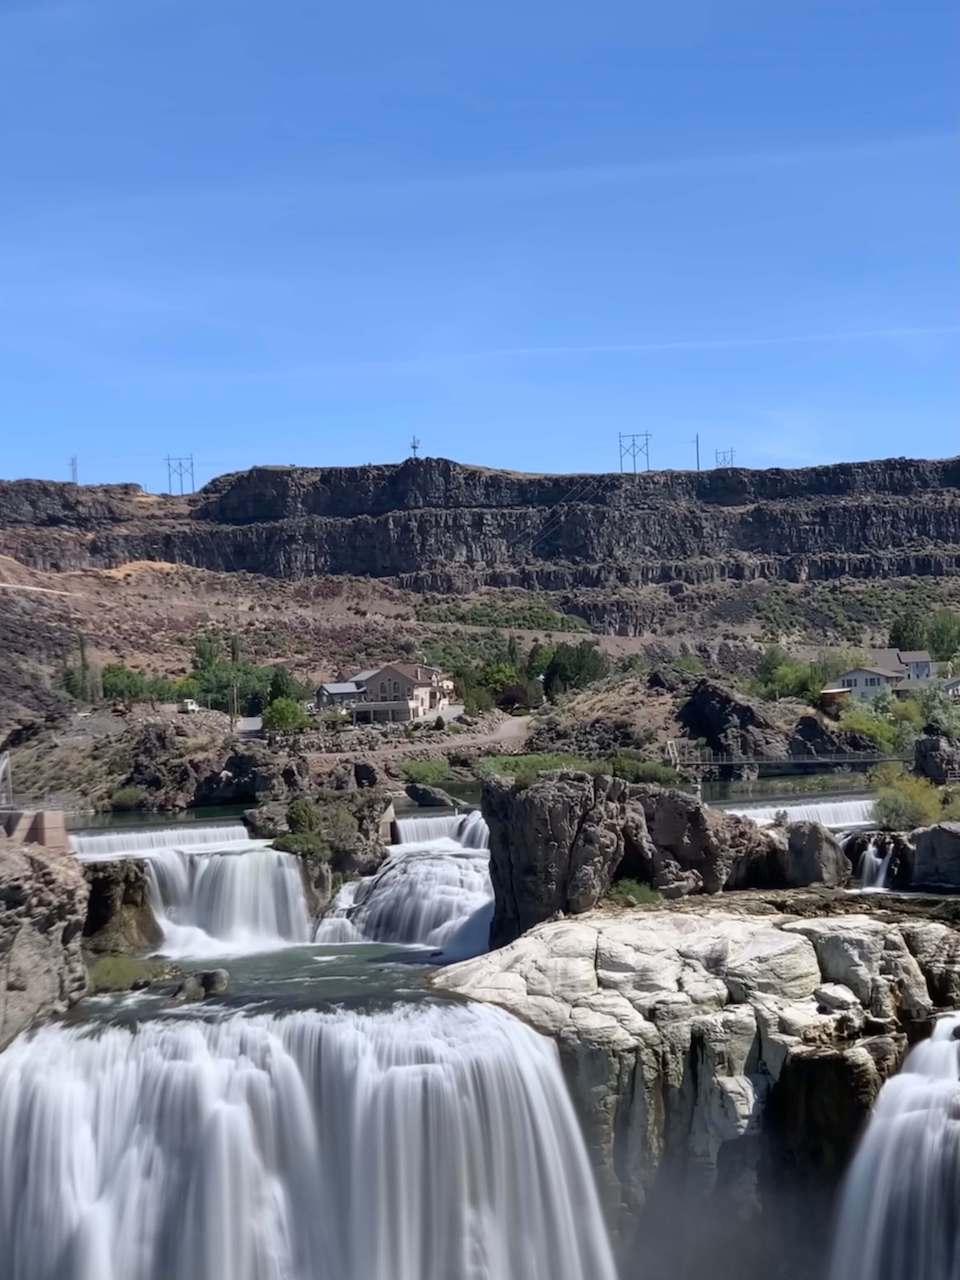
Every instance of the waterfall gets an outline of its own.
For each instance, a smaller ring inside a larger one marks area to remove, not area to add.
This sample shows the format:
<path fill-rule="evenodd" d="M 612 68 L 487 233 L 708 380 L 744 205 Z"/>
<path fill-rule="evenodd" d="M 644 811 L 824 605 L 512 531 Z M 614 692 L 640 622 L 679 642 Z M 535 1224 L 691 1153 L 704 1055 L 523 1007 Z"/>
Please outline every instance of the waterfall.
<path fill-rule="evenodd" d="M 71 848 L 80 860 L 90 861 L 148 857 L 158 851 L 176 849 L 186 852 L 263 847 L 264 841 L 251 841 L 247 828 L 242 822 L 235 821 L 210 825 L 186 823 L 159 828 L 140 829 L 124 828 L 107 832 L 94 832 L 71 834 L 69 838 Z"/>
<path fill-rule="evenodd" d="M 761 826 L 770 825 L 776 820 L 778 814 L 785 813 L 789 822 L 800 821 L 814 821 L 834 830 L 849 830 L 857 828 L 867 828 L 874 825 L 874 802 L 872 798 L 855 800 L 809 802 L 763 806 L 724 808 L 731 815 L 750 818 Z"/>
<path fill-rule="evenodd" d="M 249 852 L 186 853 L 176 848 L 158 848 L 145 862 L 149 900 L 164 937 L 160 950 L 167 955 L 192 956 L 266 950 L 311 939 L 300 862 L 294 855 L 276 851 L 257 842 Z"/>
<path fill-rule="evenodd" d="M 861 891 L 870 892 L 882 892 L 887 890 L 887 879 L 894 852 L 894 845 L 890 841 L 885 853 L 881 854 L 878 850 L 876 841 L 872 839 L 863 852 L 860 868 Z"/>
<path fill-rule="evenodd" d="M 487 949 L 493 909 L 493 894 L 489 876 L 488 829 L 480 813 L 473 812 L 463 816 L 402 820 L 398 825 L 403 836 L 420 833 L 416 838 L 392 847 L 386 860 L 374 875 L 343 886 L 332 907 L 318 927 L 314 940 L 325 945 L 374 941 L 440 948 L 448 959 L 477 955 Z"/>
<path fill-rule="evenodd" d="M 960 1014 L 938 1021 L 931 1039 L 913 1048 L 899 1074 L 883 1084 L 865 1135 L 845 1184 L 830 1280 L 955 1280 L 960 1264 L 960 1064 L 956 1036 L 960 1027 Z"/>
<path fill-rule="evenodd" d="M 404 845 L 420 845 L 440 839 L 454 840 L 468 848 L 487 848 L 489 831 L 480 811 L 474 810 L 467 813 L 427 817 L 400 818 L 396 823 L 400 843 Z"/>
<path fill-rule="evenodd" d="M 97 1030 L 50 1025 L 16 1041 L 0 1058 L 0 1234 L 4 1280 L 616 1280 L 583 1141 L 564 1085 L 555 1046 L 500 1010 L 479 1006 L 423 1005 L 374 1014 L 301 1012 L 283 1017 L 231 1015 L 219 1021 L 168 1019 Z"/>

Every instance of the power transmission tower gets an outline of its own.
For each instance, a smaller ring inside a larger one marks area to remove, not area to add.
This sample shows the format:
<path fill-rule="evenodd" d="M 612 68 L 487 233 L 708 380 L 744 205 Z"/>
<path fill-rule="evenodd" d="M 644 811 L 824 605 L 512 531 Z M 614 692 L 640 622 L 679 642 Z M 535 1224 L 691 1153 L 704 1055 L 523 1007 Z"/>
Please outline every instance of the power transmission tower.
<path fill-rule="evenodd" d="M 632 471 L 635 475 L 638 470 L 638 459 L 642 457 L 645 462 L 645 470 L 650 471 L 649 443 L 651 438 L 651 432 L 642 433 L 619 433 L 620 465 L 620 472 Z"/>
<path fill-rule="evenodd" d="M 71 482 L 75 485 L 79 483 L 78 478 L 78 455 L 73 455 L 70 459 L 70 466 Z"/>
<path fill-rule="evenodd" d="M 698 472 L 701 470 L 700 453 L 700 440 L 699 433 L 697 433 L 694 438 L 693 442 L 695 446 L 696 456 L 696 468 Z"/>
<path fill-rule="evenodd" d="M 410 443 L 411 452 L 414 459 L 418 458 L 418 452 L 421 446 L 421 441 L 414 435 Z"/>
<path fill-rule="evenodd" d="M 185 457 L 173 457 L 169 455 L 165 459 L 168 472 L 168 493 L 174 493 L 174 479 L 178 481 L 180 494 L 195 492 L 194 476 L 194 459 L 192 454 Z M 189 487 L 185 489 L 184 484 L 187 480 Z"/>
<path fill-rule="evenodd" d="M 715 455 L 716 465 L 719 467 L 732 467 L 734 464 L 735 452 L 733 448 L 725 450 L 716 450 Z"/>

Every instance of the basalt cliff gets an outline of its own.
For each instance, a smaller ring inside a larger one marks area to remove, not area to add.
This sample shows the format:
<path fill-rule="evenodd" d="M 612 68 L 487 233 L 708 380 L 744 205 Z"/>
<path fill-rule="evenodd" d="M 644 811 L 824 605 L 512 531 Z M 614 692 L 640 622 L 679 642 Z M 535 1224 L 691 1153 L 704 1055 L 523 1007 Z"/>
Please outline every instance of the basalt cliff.
<path fill-rule="evenodd" d="M 63 570 L 112 567 L 130 561 L 162 561 L 221 571 L 243 571 L 282 579 L 341 574 L 390 578 L 415 591 L 463 592 L 487 586 L 556 591 L 651 584 L 765 580 L 802 581 L 951 574 L 960 568 L 960 459 L 934 461 L 899 459 L 792 470 L 721 469 L 699 473 L 653 472 L 634 475 L 526 475 L 428 458 L 354 468 L 261 467 L 217 478 L 196 494 L 185 497 L 149 495 L 135 485 L 87 486 L 32 480 L 0 482 L 0 552 L 36 569 Z"/>

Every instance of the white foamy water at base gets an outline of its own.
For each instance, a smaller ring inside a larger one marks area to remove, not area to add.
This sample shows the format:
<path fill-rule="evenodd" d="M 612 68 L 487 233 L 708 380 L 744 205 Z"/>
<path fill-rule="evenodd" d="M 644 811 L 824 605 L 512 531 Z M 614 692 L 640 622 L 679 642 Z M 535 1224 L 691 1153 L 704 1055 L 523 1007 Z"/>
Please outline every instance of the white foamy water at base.
<path fill-rule="evenodd" d="M 51 1025 L 18 1040 L 0 1057 L 0 1269 L 5 1280 L 616 1280 L 587 1157 L 552 1044 L 494 1007 L 420 1006 L 371 1015 L 302 1012 L 279 1018 L 232 1016 L 220 1021 L 161 1021 L 97 1031 Z"/>
<path fill-rule="evenodd" d="M 960 1026 L 960 1014 L 939 1021 L 930 1039 L 912 1049 L 900 1073 L 883 1084 L 862 1143 L 845 1184 L 830 1280 L 955 1280 L 960 1272 L 960 1043 L 953 1037 Z"/>
<path fill-rule="evenodd" d="M 159 952 L 171 956 L 190 957 L 259 951 L 310 941 L 311 931 L 299 858 L 256 843 L 249 851 L 196 854 L 170 848 L 156 850 L 145 862 L 149 900 L 164 938 Z"/>
<path fill-rule="evenodd" d="M 345 885 L 316 931 L 315 942 L 328 945 L 363 942 L 383 942 L 439 948 L 448 959 L 477 955 L 487 949 L 493 910 L 493 893 L 489 875 L 488 828 L 478 812 L 463 816 L 408 819 L 398 824 L 404 837 L 417 832 L 417 840 L 392 846 L 386 860 L 374 875 Z"/>
<path fill-rule="evenodd" d="M 888 891 L 888 877 L 894 853 L 893 843 L 888 844 L 886 852 L 881 854 L 878 850 L 875 841 L 871 840 L 863 852 L 860 868 L 861 892 L 879 893 Z"/>
<path fill-rule="evenodd" d="M 767 806 L 725 808 L 726 812 L 732 815 L 750 818 L 761 826 L 772 825 L 779 815 L 785 813 L 788 822 L 803 821 L 813 821 L 834 830 L 862 829 L 874 825 L 874 799 L 857 800 L 809 802 L 788 804 L 784 803 Z"/>

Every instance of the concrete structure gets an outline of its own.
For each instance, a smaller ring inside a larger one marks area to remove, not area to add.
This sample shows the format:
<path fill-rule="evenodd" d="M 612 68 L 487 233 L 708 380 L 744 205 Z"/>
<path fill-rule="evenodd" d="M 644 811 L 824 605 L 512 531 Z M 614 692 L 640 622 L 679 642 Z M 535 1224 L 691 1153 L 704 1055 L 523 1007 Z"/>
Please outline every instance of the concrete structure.
<path fill-rule="evenodd" d="M 360 689 L 362 696 L 351 706 L 354 723 L 400 723 L 426 720 L 447 713 L 454 687 L 452 679 L 438 669 L 421 664 L 398 662 L 356 674 L 350 682 Z"/>
<path fill-rule="evenodd" d="M 53 853 L 69 853 L 69 842 L 66 829 L 65 816 L 62 811 L 20 810 L 13 808 L 0 811 L 0 834 L 16 845 L 39 845 Z"/>

